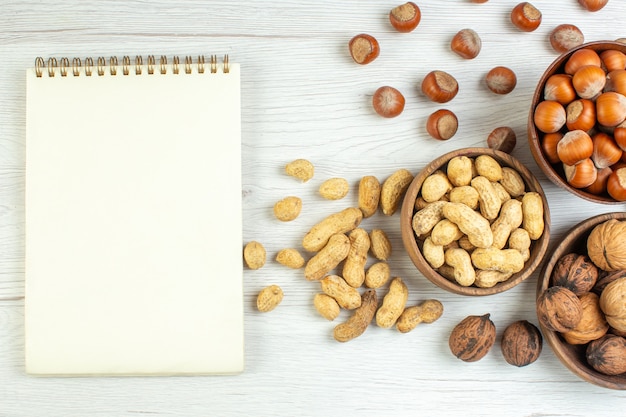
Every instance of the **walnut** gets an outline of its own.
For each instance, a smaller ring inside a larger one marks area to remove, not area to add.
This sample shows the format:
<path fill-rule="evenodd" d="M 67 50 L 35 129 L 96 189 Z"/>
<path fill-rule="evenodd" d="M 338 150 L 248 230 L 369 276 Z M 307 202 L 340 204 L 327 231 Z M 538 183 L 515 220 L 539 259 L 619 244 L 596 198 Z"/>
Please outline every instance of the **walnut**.
<path fill-rule="evenodd" d="M 588 292 L 579 296 L 583 308 L 582 318 L 575 328 L 562 334 L 564 339 L 571 344 L 585 344 L 593 340 L 598 339 L 608 332 L 609 326 L 599 305 L 599 296 L 592 292 Z"/>
<path fill-rule="evenodd" d="M 604 313 L 607 321 L 610 326 L 620 332 L 626 332 L 626 276 L 613 281 L 605 287 L 600 296 L 599 306 Z"/>
<path fill-rule="evenodd" d="M 587 253 L 593 263 L 600 268 L 606 271 L 614 271 L 622 269 L 626 269 L 626 221 L 622 221 L 615 219 L 610 219 L 594 227 L 587 240 Z"/>
<path fill-rule="evenodd" d="M 619 278 L 626 277 L 626 269 L 610 272 L 604 272 L 600 274 L 597 281 L 593 288 L 593 290 L 596 294 L 600 295 L 606 286 L 613 281 Z"/>
<path fill-rule="evenodd" d="M 589 343 L 586 350 L 586 358 L 588 363 L 596 370 L 601 373 L 608 375 L 618 375 L 626 372 L 626 339 L 620 336 L 608 334 L 601 338 Z"/>
<path fill-rule="evenodd" d="M 490 313 L 480 316 L 471 315 L 467 317 L 455 326 L 449 337 L 449 347 L 452 353 L 458 358 L 466 362 L 472 362 L 480 360 L 486 355 L 493 345 L 495 341 L 496 333 L 495 325 L 490 319 Z"/>
<path fill-rule="evenodd" d="M 554 286 L 548 288 L 540 294 L 537 300 L 537 315 L 541 323 L 549 330 L 560 332 L 566 332 L 573 329 L 579 323 L 582 318 L 582 304 L 578 297 L 570 290 L 561 286 Z"/>
<path fill-rule="evenodd" d="M 537 327 L 526 320 L 519 320 L 509 325 L 504 332 L 501 341 L 501 347 L 502 353 L 507 363 L 515 366 L 522 367 L 530 364 L 537 360 L 542 350 L 543 340 L 541 333 Z"/>
<path fill-rule="evenodd" d="M 590 291 L 595 284 L 598 278 L 598 269 L 590 260 L 588 256 L 574 253 L 570 253 L 560 258 L 557 262 L 553 271 L 551 278 L 552 285 L 565 287 L 573 291 L 576 295 L 580 295 Z"/>

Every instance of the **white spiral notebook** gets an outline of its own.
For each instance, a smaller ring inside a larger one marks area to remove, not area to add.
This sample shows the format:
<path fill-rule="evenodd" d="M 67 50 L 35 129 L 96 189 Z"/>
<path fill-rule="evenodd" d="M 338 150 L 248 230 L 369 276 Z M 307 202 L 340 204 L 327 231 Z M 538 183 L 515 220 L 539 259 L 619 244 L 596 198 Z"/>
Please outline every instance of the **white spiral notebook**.
<path fill-rule="evenodd" d="M 183 375 L 236 373 L 243 371 L 243 327 L 240 104 L 240 68 L 225 57 L 171 59 L 153 56 L 117 59 L 37 59 L 35 67 L 27 70 L 26 187 L 25 372 L 36 375 Z"/>

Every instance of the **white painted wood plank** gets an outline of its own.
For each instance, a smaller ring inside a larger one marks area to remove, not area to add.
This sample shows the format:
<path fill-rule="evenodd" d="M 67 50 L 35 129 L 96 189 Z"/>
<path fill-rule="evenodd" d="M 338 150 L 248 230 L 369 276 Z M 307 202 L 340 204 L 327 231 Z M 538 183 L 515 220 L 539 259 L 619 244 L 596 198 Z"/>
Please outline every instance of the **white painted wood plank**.
<path fill-rule="evenodd" d="M 421 1 L 423 21 L 413 34 L 395 34 L 385 19 L 394 2 L 322 1 L 304 3 L 291 0 L 237 2 L 233 1 L 13 1 L 0 5 L 0 261 L 0 416 L 97 416 L 150 414 L 163 415 L 358 415 L 427 415 L 450 414 L 508 416 L 556 415 L 573 416 L 607 415 L 620 407 L 626 394 L 595 387 L 575 377 L 560 364 L 547 345 L 538 362 L 521 370 L 505 364 L 497 344 L 486 358 L 475 364 L 460 363 L 448 352 L 447 337 L 452 327 L 466 315 L 490 312 L 500 335 L 508 323 L 521 318 L 536 322 L 533 304 L 537 274 L 508 293 L 475 300 L 442 292 L 417 273 L 402 248 L 398 216 L 368 218 L 362 226 L 386 229 L 393 243 L 392 272 L 408 281 L 411 303 L 438 297 L 446 308 L 441 320 L 406 335 L 372 326 L 360 339 L 338 345 L 331 337 L 333 324 L 319 318 L 310 303 L 318 285 L 304 281 L 301 271 L 289 271 L 272 260 L 276 252 L 285 247 L 298 247 L 303 234 L 323 216 L 356 203 L 356 182 L 364 175 L 375 175 L 382 180 L 400 167 L 417 173 L 428 161 L 445 152 L 465 146 L 483 146 L 487 133 L 497 126 L 510 125 L 519 137 L 514 154 L 536 174 L 546 191 L 551 211 L 553 245 L 575 223 L 596 214 L 625 209 L 624 205 L 602 206 L 580 201 L 548 182 L 538 169 L 526 145 L 526 124 L 530 98 L 543 69 L 556 57 L 547 41 L 548 32 L 559 23 L 574 23 L 582 29 L 588 41 L 623 37 L 624 2 L 613 0 L 599 13 L 584 12 L 575 1 L 534 0 L 545 16 L 538 31 L 524 34 L 509 26 L 507 14 L 517 2 L 508 0 L 474 4 L 468 1 Z M 268 264 L 261 270 L 245 272 L 246 338 L 246 373 L 235 377 L 37 379 L 23 375 L 23 263 L 24 68 L 33 64 L 35 56 L 100 56 L 227 53 L 242 66 L 243 171 L 244 239 L 263 241 L 268 251 Z M 418 90 L 422 77 L 433 68 L 453 72 L 462 87 L 458 96 L 446 106 L 458 113 L 460 132 L 448 142 L 436 142 L 426 136 L 424 125 L 428 113 L 444 106 L 428 102 Z M 383 83 L 398 87 L 408 98 L 405 112 L 394 120 L 381 119 L 372 112 L 370 102 L 373 91 Z M 347 41 L 360 31 L 376 35 L 381 44 L 381 57 L 366 67 L 354 64 L 347 53 Z M 484 48 L 477 59 L 465 62 L 446 49 L 453 33 L 468 26 L 481 33 Z M 485 89 L 482 77 L 494 65 L 508 65 L 518 73 L 518 87 L 508 96 L 496 97 Z M 286 293 L 283 305 L 264 316 L 253 309 L 256 291 L 270 283 L 280 284 Z M 301 217 L 285 225 L 272 217 L 273 202 L 287 195 L 299 195 L 305 200 Z M 354 186 L 346 199 L 332 203 L 317 196 L 317 185 L 330 176 L 344 176 Z M 282 169 L 289 160 L 306 157 L 316 164 L 316 177 L 303 185 L 284 175 Z"/>

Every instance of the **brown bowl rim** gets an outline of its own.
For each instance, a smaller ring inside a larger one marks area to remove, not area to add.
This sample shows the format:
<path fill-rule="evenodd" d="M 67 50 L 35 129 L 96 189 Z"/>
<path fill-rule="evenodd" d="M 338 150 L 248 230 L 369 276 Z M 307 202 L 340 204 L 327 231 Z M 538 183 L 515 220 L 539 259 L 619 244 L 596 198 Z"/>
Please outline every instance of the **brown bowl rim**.
<path fill-rule="evenodd" d="M 401 210 L 401 231 L 403 243 L 406 251 L 417 269 L 431 282 L 441 288 L 456 294 L 471 296 L 482 296 L 491 295 L 503 292 L 517 285 L 529 277 L 541 263 L 548 247 L 550 236 L 550 214 L 547 199 L 539 182 L 531 172 L 518 160 L 507 153 L 488 148 L 470 147 L 455 150 L 442 155 L 427 164 L 413 180 L 406 192 Z M 412 219 L 414 212 L 414 203 L 423 182 L 426 177 L 439 169 L 454 156 L 462 156 L 475 157 L 483 154 L 490 155 L 519 171 L 527 183 L 526 185 L 541 196 L 544 207 L 544 231 L 541 237 L 532 243 L 531 252 L 531 258 L 527 261 L 524 269 L 507 280 L 489 288 L 482 288 L 473 286 L 465 287 L 450 281 L 435 271 L 427 262 L 418 247 L 417 240 L 412 228 Z"/>
<path fill-rule="evenodd" d="M 533 116 L 536 105 L 543 100 L 543 92 L 546 80 L 560 69 L 564 65 L 566 60 L 577 50 L 587 48 L 599 51 L 610 48 L 619 49 L 626 54 L 626 44 L 615 41 L 606 40 L 598 41 L 588 42 L 573 48 L 559 55 L 547 68 L 542 75 L 539 81 L 532 97 L 527 126 L 528 143 L 533 157 L 538 166 L 551 182 L 563 189 L 585 200 L 597 203 L 610 205 L 619 204 L 624 204 L 624 201 L 618 201 L 608 196 L 591 194 L 583 190 L 572 187 L 566 181 L 545 158 L 540 145 L 539 134 L 534 124 Z"/>
<path fill-rule="evenodd" d="M 547 341 L 554 353 L 561 362 L 567 368 L 574 374 L 586 381 L 605 388 L 620 390 L 626 390 L 626 378 L 624 374 L 615 376 L 605 375 L 595 370 L 580 358 L 583 351 L 582 345 L 577 346 L 570 345 L 563 341 L 557 333 L 548 329 L 538 321 L 545 340 Z M 563 255 L 581 247 L 594 226 L 611 219 L 626 219 L 626 212 L 613 212 L 597 215 L 580 222 L 567 231 L 564 239 L 558 242 L 549 255 L 541 270 L 537 281 L 536 298 L 549 286 L 550 277 L 558 259 Z"/>

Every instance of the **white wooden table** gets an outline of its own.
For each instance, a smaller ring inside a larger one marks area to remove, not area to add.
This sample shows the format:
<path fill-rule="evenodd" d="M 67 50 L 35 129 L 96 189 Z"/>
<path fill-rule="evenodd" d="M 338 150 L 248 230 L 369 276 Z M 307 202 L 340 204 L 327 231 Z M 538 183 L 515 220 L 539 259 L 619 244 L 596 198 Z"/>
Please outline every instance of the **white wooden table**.
<path fill-rule="evenodd" d="M 393 276 L 402 276 L 409 285 L 411 303 L 435 297 L 445 304 L 444 316 L 433 325 L 422 325 L 408 335 L 371 326 L 362 337 L 342 345 L 332 339 L 333 325 L 317 315 L 311 303 L 318 286 L 304 280 L 302 271 L 289 270 L 272 260 L 279 249 L 298 246 L 306 230 L 329 213 L 357 204 L 355 187 L 344 200 L 328 202 L 317 195 L 317 186 L 325 179 L 336 176 L 347 178 L 354 187 L 363 175 L 374 175 L 382 180 L 401 167 L 416 173 L 435 156 L 461 147 L 484 146 L 487 134 L 497 126 L 512 126 L 519 139 L 514 154 L 540 179 L 550 204 L 553 245 L 576 223 L 596 214 L 624 210 L 624 206 L 597 205 L 577 199 L 550 183 L 534 163 L 526 142 L 526 125 L 531 95 L 543 69 L 557 56 L 548 43 L 548 32 L 561 22 L 579 25 L 588 41 L 623 38 L 626 2 L 613 0 L 599 13 L 585 12 L 575 0 L 533 2 L 543 13 L 543 23 L 536 32 L 523 33 L 511 26 L 507 14 L 518 1 L 508 0 L 474 4 L 467 0 L 421 0 L 422 22 L 412 34 L 397 34 L 387 22 L 387 12 L 398 3 L 391 1 L 165 1 L 3 1 L 0 5 L 0 324 L 0 416 L 180 416 L 403 415 L 584 416 L 613 415 L 626 404 L 626 393 L 596 387 L 579 379 L 562 366 L 547 345 L 537 363 L 518 369 L 505 363 L 498 342 L 483 361 L 467 364 L 450 355 L 447 342 L 452 327 L 468 314 L 490 313 L 500 336 L 507 324 L 522 318 L 536 323 L 534 296 L 538 273 L 508 293 L 480 298 L 468 298 L 444 292 L 418 274 L 402 247 L 398 215 L 365 219 L 363 228 L 382 227 L 392 239 L 393 253 L 390 263 Z M 242 65 L 244 243 L 255 239 L 265 244 L 269 261 L 260 271 L 245 270 L 246 371 L 241 375 L 216 377 L 36 378 L 26 376 L 23 369 L 24 245 L 24 157 L 25 68 L 34 64 L 35 56 L 190 55 L 227 54 Z M 460 93 L 446 106 L 431 103 L 418 91 L 422 76 L 435 68 L 450 72 L 460 81 Z M 372 92 L 381 85 L 393 85 L 406 95 L 405 113 L 394 119 L 384 119 L 373 113 L 370 103 Z M 432 140 L 424 132 L 427 114 L 444 106 L 456 112 L 461 122 L 457 135 L 445 143 Z M 363 31 L 379 38 L 382 55 L 368 67 L 355 64 L 346 51 L 349 38 Z M 448 50 L 451 37 L 462 28 L 474 28 L 484 40 L 481 54 L 474 60 L 463 60 Z M 518 85 L 510 95 L 496 96 L 487 90 L 482 78 L 495 65 L 509 66 L 517 73 Z M 291 223 L 280 223 L 272 216 L 273 203 L 288 195 L 299 195 L 305 203 L 301 216 Z M 284 288 L 285 300 L 276 310 L 263 315 L 254 308 L 256 292 L 272 282 Z M 316 165 L 315 178 L 304 185 L 283 174 L 283 165 L 296 158 L 307 158 Z"/>

